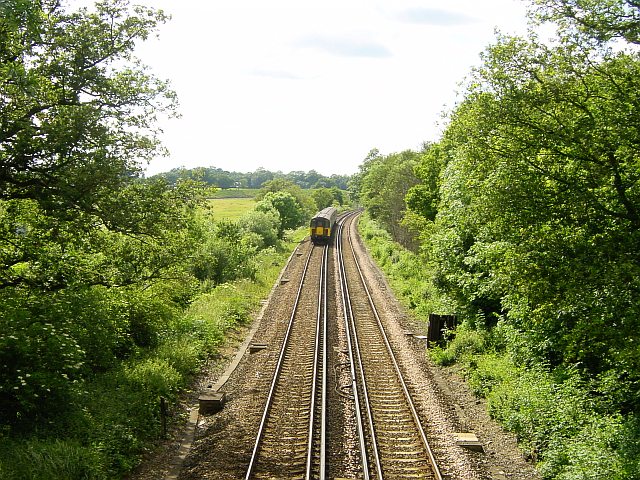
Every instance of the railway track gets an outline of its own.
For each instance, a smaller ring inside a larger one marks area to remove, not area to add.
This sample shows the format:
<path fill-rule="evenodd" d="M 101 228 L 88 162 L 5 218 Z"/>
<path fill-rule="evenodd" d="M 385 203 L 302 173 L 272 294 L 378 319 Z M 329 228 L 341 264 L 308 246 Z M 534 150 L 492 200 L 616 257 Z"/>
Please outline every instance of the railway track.
<path fill-rule="evenodd" d="M 326 392 L 327 374 L 325 368 L 327 355 L 327 269 L 329 248 L 312 247 L 308 255 L 279 356 L 245 478 L 325 478 Z"/>
<path fill-rule="evenodd" d="M 350 216 L 340 223 L 335 240 L 338 248 L 339 268 L 345 323 L 351 360 L 355 409 L 358 420 L 359 441 L 364 478 L 395 478 L 399 479 L 424 478 L 442 480 L 442 476 L 429 444 L 420 418 L 391 347 L 360 266 L 352 242 L 352 226 L 355 216 Z"/>
<path fill-rule="evenodd" d="M 274 371 L 246 474 L 245 480 L 262 478 L 319 479 L 343 477 L 373 479 L 442 479 L 408 388 L 403 379 L 401 369 L 394 356 L 352 245 L 352 221 L 358 215 L 349 215 L 336 222 L 335 248 L 313 246 L 309 251 Z M 331 287 L 329 263 L 330 251 L 335 251 L 336 270 L 335 291 L 341 297 L 342 313 L 328 307 Z"/>

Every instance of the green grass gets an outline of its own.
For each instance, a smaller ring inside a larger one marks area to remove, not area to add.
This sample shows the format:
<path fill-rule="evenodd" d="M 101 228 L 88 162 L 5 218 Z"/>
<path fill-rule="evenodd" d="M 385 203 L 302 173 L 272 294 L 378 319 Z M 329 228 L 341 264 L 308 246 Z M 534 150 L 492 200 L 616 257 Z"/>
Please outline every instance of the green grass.
<path fill-rule="evenodd" d="M 256 203 L 252 198 L 217 198 L 208 200 L 212 210 L 214 220 L 236 220 L 242 216 L 245 213 L 253 209 Z"/>
<path fill-rule="evenodd" d="M 436 363 L 453 368 L 464 375 L 475 394 L 486 398 L 489 414 L 506 429 L 516 434 L 521 448 L 527 456 L 537 461 L 537 466 L 543 480 L 584 480 L 588 479 L 627 480 L 640 480 L 640 415 L 636 412 L 610 412 L 601 398 L 593 394 L 594 388 L 574 371 L 554 371 L 546 366 L 526 367 L 515 364 L 510 353 L 517 345 L 517 330 L 502 320 L 490 330 L 471 323 L 468 318 L 455 330 L 455 335 L 446 346 L 429 349 L 429 354 Z M 391 236 L 365 215 L 360 219 L 360 231 L 371 254 L 385 273 L 394 292 L 417 317 L 426 321 L 428 313 L 455 311 L 430 280 L 429 264 L 422 258 L 405 250 L 391 240 Z"/>
<path fill-rule="evenodd" d="M 215 189 L 209 198 L 215 199 L 234 198 L 254 198 L 260 190 L 256 189 L 240 188 L 238 189 L 234 188 L 229 189 Z"/>

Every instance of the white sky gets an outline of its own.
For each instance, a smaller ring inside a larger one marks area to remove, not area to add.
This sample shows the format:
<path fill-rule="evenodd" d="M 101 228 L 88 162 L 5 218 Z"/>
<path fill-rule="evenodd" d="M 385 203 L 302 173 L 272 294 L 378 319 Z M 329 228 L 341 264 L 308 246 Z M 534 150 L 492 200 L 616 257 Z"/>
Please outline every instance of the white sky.
<path fill-rule="evenodd" d="M 355 173 L 370 149 L 377 148 L 384 154 L 419 148 L 424 141 L 438 140 L 442 112 L 454 104 L 459 83 L 479 61 L 479 53 L 493 40 L 495 28 L 508 34 L 525 32 L 525 3 L 520 0 L 319 0 L 136 0 L 171 14 L 173 19 L 161 28 L 159 40 L 151 39 L 139 47 L 138 55 L 158 77 L 169 79 L 179 96 L 182 118 L 162 121 L 163 141 L 172 156 L 152 161 L 147 170 L 148 176 L 177 167 L 215 166 L 230 171 L 249 172 L 261 167 L 271 171 L 314 170 L 326 175 Z"/>

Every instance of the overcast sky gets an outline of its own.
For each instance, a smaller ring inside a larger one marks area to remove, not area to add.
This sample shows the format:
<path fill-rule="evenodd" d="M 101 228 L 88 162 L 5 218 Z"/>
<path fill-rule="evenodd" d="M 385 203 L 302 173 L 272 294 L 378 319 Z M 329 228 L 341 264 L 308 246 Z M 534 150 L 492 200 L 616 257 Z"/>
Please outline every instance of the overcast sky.
<path fill-rule="evenodd" d="M 479 54 L 494 38 L 495 28 L 505 33 L 522 33 L 525 29 L 525 3 L 519 0 L 421 0 L 209 0 L 137 0 L 141 3 L 163 9 L 174 18 L 160 29 L 160 40 L 151 39 L 139 47 L 138 56 L 160 77 L 170 80 L 179 97 L 182 118 L 162 122 L 163 140 L 171 157 L 156 159 L 147 168 L 149 176 L 176 167 L 214 166 L 231 171 L 249 172 L 261 167 L 272 171 L 315 170 L 325 175 L 355 173 L 368 152 L 376 147 L 384 154 L 419 148 L 424 141 L 438 140 L 442 113 L 454 104 L 459 84 L 479 60 Z"/>

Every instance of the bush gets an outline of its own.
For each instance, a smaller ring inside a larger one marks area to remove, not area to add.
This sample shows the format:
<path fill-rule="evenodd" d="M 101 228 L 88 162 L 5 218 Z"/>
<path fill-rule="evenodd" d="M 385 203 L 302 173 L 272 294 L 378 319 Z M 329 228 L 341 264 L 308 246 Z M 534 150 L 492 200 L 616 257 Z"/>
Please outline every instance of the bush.
<path fill-rule="evenodd" d="M 579 380 L 575 376 L 560 383 L 555 383 L 548 372 L 527 370 L 496 386 L 488 395 L 489 412 L 522 440 L 524 446 L 532 456 L 537 458 L 540 452 L 544 452 L 555 440 L 571 438 L 583 427 L 589 418 L 585 413 L 590 411 L 588 397 L 585 391 L 581 389 Z"/>
<path fill-rule="evenodd" d="M 166 341 L 156 349 L 155 354 L 157 357 L 165 362 L 178 372 L 181 376 L 189 376 L 197 372 L 205 356 L 202 350 L 202 342 L 196 341 L 190 336 L 172 338 Z"/>
<path fill-rule="evenodd" d="M 245 279 L 216 286 L 194 298 L 194 283 L 181 271 L 177 280 L 153 282 L 145 288 L 103 288 L 69 290 L 33 297 L 0 292 L 0 365 L 5 365 L 0 378 L 0 419 L 5 422 L 0 433 L 0 479 L 38 479 L 67 480 L 121 478 L 137 465 L 145 449 L 161 435 L 160 396 L 165 397 L 171 406 L 207 356 L 215 352 L 229 329 L 245 323 L 271 288 L 292 248 L 306 235 L 306 229 L 289 233 L 297 239 L 282 249 L 269 248 L 251 256 L 251 264 L 256 266 L 255 280 Z M 39 439 L 16 441 L 17 436 L 26 437 L 36 431 Z M 48 417 L 37 419 L 43 412 Z"/>
<path fill-rule="evenodd" d="M 512 380 L 522 372 L 505 356 L 493 353 L 473 357 L 468 368 L 468 381 L 473 390 L 476 395 L 484 397 L 488 395 L 502 384 Z"/>
<path fill-rule="evenodd" d="M 488 332 L 471 329 L 466 323 L 462 323 L 455 331 L 451 332 L 452 338 L 445 348 L 436 348 L 432 349 L 431 354 L 432 358 L 440 365 L 449 365 L 458 361 L 462 361 L 466 363 L 473 362 L 473 355 L 484 352 L 488 349 L 490 345 Z"/>
<path fill-rule="evenodd" d="M 145 391 L 151 396 L 170 396 L 177 392 L 183 380 L 183 378 L 176 369 L 165 360 L 158 358 L 148 358 L 127 366 L 123 370 L 124 379 L 130 386 L 134 390 L 139 389 Z"/>
<path fill-rule="evenodd" d="M 544 479 L 565 480 L 580 480 L 588 478 L 614 480 L 627 480 L 640 478 L 640 472 L 636 469 L 634 474 L 630 471 L 625 471 L 624 460 L 613 448 L 621 438 L 622 426 L 620 417 L 610 417 L 594 416 L 571 438 L 556 437 L 550 444 L 548 450 L 543 453 L 542 460 L 538 466 Z"/>
<path fill-rule="evenodd" d="M 238 224 L 243 233 L 244 239 L 253 247 L 258 250 L 277 245 L 279 233 L 280 219 L 278 211 L 273 209 L 262 211 L 254 210 L 247 213 L 238 220 Z"/>
<path fill-rule="evenodd" d="M 619 376 L 632 369 L 628 366 L 602 373 L 596 380 L 586 384 L 572 368 L 551 371 L 539 365 L 534 369 L 532 359 L 536 358 L 531 346 L 536 344 L 513 325 L 501 319 L 490 329 L 482 316 L 469 313 L 445 347 L 430 348 L 430 357 L 440 365 L 459 364 L 474 392 L 487 398 L 489 411 L 504 427 L 516 434 L 527 455 L 539 462 L 539 469 L 545 479 L 554 480 L 611 479 L 640 480 L 640 419 L 633 414 L 626 417 L 616 412 L 615 406 L 624 404 L 621 400 L 614 404 L 610 399 L 635 397 L 629 389 L 623 389 Z M 439 311 L 456 311 L 455 303 L 443 296 L 434 284 L 429 263 L 392 242 L 388 234 L 363 214 L 360 223 L 360 229 L 370 252 L 386 274 L 392 288 L 405 304 L 426 320 L 428 313 Z"/>

